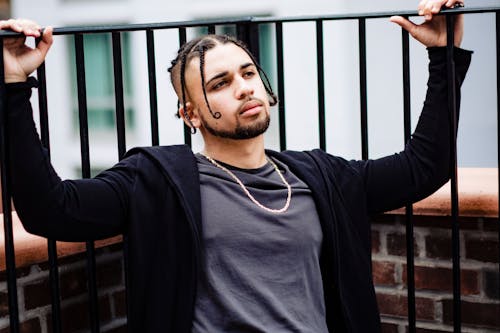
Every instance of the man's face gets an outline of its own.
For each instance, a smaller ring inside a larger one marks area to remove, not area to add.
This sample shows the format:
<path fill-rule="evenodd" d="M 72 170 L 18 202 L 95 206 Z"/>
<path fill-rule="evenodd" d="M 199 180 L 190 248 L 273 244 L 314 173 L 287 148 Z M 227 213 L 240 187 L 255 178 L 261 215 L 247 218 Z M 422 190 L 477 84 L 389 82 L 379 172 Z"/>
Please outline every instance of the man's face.
<path fill-rule="evenodd" d="M 193 110 L 194 116 L 198 116 L 200 121 L 200 130 L 204 136 L 209 135 L 233 139 L 247 139 L 255 137 L 265 132 L 269 125 L 269 103 L 267 93 L 254 63 L 245 51 L 232 43 L 222 44 L 206 51 L 204 68 L 206 93 L 211 109 L 214 113 L 220 112 L 221 118 L 215 119 L 209 112 L 202 90 L 199 58 L 194 58 L 187 64 L 185 77 L 186 81 L 186 87 Z"/>

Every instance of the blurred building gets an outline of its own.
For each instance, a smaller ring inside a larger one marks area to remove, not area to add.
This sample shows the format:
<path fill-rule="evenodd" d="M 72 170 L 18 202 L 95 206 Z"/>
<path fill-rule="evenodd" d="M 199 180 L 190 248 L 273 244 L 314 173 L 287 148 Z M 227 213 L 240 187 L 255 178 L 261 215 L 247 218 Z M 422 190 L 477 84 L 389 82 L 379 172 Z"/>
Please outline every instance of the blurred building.
<path fill-rule="evenodd" d="M 295 0 L 257 1 L 238 2 L 225 0 L 204 1 L 114 0 L 95 1 L 73 0 L 13 0 L 10 5 L 11 16 L 32 18 L 43 25 L 70 26 L 162 22 L 245 16 L 276 16 L 321 15 L 351 12 L 392 11 L 415 9 L 417 1 L 386 0 L 374 2 L 367 0 L 353 2 L 345 0 L 330 1 L 312 0 L 307 2 Z M 463 166 L 496 166 L 496 96 L 495 55 L 495 24 L 493 15 L 467 15 L 464 47 L 476 50 L 473 64 L 464 88 L 459 139 L 459 163 Z M 400 150 L 403 146 L 403 105 L 401 43 L 401 30 L 386 19 L 367 20 L 367 63 L 370 157 L 377 157 Z M 361 150 L 357 21 L 324 23 L 326 104 L 327 110 L 327 151 L 349 158 L 360 158 Z M 285 23 L 284 28 L 286 125 L 288 149 L 310 149 L 318 146 L 316 55 L 315 26 L 311 23 Z M 73 38 L 58 36 L 46 62 L 52 160 L 63 177 L 79 176 L 80 147 L 77 120 L 77 105 Z M 95 172 L 113 164 L 118 159 L 114 113 L 114 94 L 110 34 L 93 34 L 85 37 L 85 59 L 91 147 L 91 165 Z M 151 143 L 145 33 L 134 32 L 122 35 L 127 133 L 127 148 Z M 174 30 L 155 31 L 160 127 L 160 144 L 183 143 L 182 122 L 174 117 L 177 100 L 170 86 L 167 69 L 178 47 L 178 33 Z M 412 122 L 414 126 L 424 99 L 427 72 L 427 56 L 423 47 L 411 42 Z M 261 61 L 273 79 L 275 75 L 274 26 L 261 28 Z M 276 120 L 267 135 L 267 147 L 279 149 Z M 9 13 L 8 1 L 0 1 L 2 12 Z M 194 150 L 201 149 L 200 137 L 194 137 Z M 475 1 L 474 5 L 499 4 L 495 1 Z M 191 28 L 187 33 L 191 36 L 204 31 Z M 231 27 L 219 27 L 218 32 L 230 32 Z"/>
<path fill-rule="evenodd" d="M 10 17 L 10 1 L 8 0 L 0 0 L 0 19 L 5 19 Z"/>

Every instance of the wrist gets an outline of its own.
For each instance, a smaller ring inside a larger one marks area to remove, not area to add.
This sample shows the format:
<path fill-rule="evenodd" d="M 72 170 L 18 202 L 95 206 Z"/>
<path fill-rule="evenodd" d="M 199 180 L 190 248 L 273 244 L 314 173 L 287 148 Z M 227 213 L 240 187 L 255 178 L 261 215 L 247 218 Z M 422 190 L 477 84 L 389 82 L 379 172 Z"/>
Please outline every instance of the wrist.
<path fill-rule="evenodd" d="M 27 78 L 27 75 L 6 75 L 5 78 L 5 83 L 13 83 L 26 82 Z"/>

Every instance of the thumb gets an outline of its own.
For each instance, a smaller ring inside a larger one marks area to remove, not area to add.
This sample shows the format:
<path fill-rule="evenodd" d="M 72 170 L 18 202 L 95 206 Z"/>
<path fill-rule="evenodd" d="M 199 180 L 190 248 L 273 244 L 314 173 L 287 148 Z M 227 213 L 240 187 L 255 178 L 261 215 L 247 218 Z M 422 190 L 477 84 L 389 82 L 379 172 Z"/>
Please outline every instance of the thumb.
<path fill-rule="evenodd" d="M 392 16 L 391 18 L 390 16 L 390 21 L 397 24 L 410 33 L 411 33 L 414 28 L 415 30 L 416 25 L 417 24 L 415 24 L 409 20 L 401 16 Z"/>
<path fill-rule="evenodd" d="M 43 33 L 42 38 L 36 47 L 40 53 L 40 54 L 44 60 L 53 42 L 53 38 L 52 33 L 53 33 L 53 29 L 52 27 L 48 27 L 44 29 L 42 33 Z"/>

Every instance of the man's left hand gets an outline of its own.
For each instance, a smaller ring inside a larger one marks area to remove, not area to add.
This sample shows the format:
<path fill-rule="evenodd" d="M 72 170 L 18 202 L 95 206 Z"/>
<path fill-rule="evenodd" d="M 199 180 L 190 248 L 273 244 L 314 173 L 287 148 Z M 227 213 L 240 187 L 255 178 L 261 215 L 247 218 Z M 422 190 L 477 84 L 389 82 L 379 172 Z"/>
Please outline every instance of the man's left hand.
<path fill-rule="evenodd" d="M 425 21 L 421 24 L 416 24 L 400 16 L 394 16 L 390 18 L 390 21 L 399 25 L 410 33 L 410 35 L 427 47 L 446 46 L 447 42 L 446 31 L 446 19 L 445 15 L 437 15 L 443 7 L 449 8 L 453 8 L 458 5 L 463 5 L 463 0 L 423 0 L 419 3 L 418 10 L 418 14 L 424 17 Z M 455 20 L 454 35 L 454 46 L 459 47 L 463 37 L 463 15 L 457 15 Z"/>

